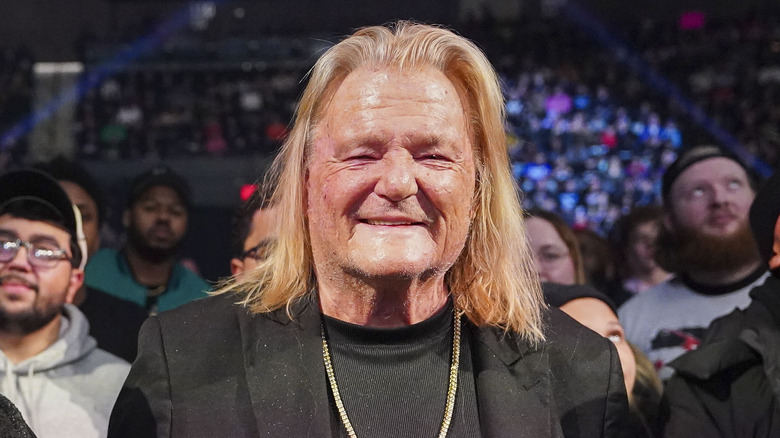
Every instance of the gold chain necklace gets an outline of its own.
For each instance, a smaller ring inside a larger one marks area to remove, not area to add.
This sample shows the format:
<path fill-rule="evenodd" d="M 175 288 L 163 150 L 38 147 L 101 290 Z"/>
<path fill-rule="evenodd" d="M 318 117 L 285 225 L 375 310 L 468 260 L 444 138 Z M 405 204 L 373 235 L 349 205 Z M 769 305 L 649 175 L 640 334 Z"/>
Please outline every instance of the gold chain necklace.
<path fill-rule="evenodd" d="M 458 375 L 460 351 L 461 330 L 460 315 L 456 310 L 454 313 L 454 326 L 452 354 L 446 403 L 444 417 L 440 429 L 438 437 L 443 438 L 447 435 L 451 422 L 454 409 L 455 399 L 458 383 Z M 350 438 L 358 438 L 347 415 L 336 381 L 328 345 L 326 338 L 323 324 L 321 324 L 321 333 L 324 363 L 330 386 L 342 424 L 343 424 Z"/>

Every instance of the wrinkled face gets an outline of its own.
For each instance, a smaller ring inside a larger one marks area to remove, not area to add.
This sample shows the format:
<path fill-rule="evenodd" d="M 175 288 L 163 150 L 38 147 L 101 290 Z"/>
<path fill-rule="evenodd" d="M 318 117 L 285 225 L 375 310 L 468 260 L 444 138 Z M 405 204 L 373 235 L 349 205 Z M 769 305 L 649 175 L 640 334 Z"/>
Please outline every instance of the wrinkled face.
<path fill-rule="evenodd" d="M 148 249 L 158 251 L 170 251 L 175 250 L 186 233 L 188 214 L 186 206 L 174 189 L 166 186 L 155 186 L 148 189 L 125 214 L 125 221 L 132 240 Z"/>
<path fill-rule="evenodd" d="M 583 325 L 612 341 L 615 345 L 619 355 L 624 376 L 624 380 L 628 395 L 632 392 L 636 378 L 636 359 L 625 337 L 624 330 L 617 317 L 607 304 L 597 298 L 579 298 L 568 302 L 559 308 Z"/>
<path fill-rule="evenodd" d="M 393 276 L 417 278 L 442 274 L 452 266 L 463 249 L 469 231 L 475 187 L 475 165 L 467 123 L 458 93 L 448 79 L 440 72 L 431 68 L 410 72 L 360 69 L 351 73 L 337 89 L 316 128 L 307 176 L 307 212 L 313 255 L 318 277 L 346 274 L 358 278 Z"/>
<path fill-rule="evenodd" d="M 73 296 L 82 283 L 83 274 L 80 270 L 72 268 L 70 261 L 61 259 L 52 268 L 43 268 L 31 265 L 28 259 L 28 249 L 21 247 L 13 260 L 0 264 L 0 330 L 18 333 L 30 333 L 41 328 L 59 315 L 63 304 L 72 302 Z M 49 223 L 18 218 L 3 214 L 0 218 L 0 236 L 4 241 L 19 239 L 27 242 L 66 249 L 68 255 L 72 256 L 69 246 L 70 236 L 66 231 Z"/>
<path fill-rule="evenodd" d="M 531 242 L 535 265 L 542 281 L 570 285 L 576 283 L 576 270 L 573 259 L 567 246 L 552 224 L 546 220 L 538 217 L 530 217 L 525 220 L 527 234 Z"/>
<path fill-rule="evenodd" d="M 775 226 L 774 233 L 773 255 L 769 262 L 769 266 L 770 270 L 775 270 L 780 269 L 780 218 L 779 216 Z"/>
<path fill-rule="evenodd" d="M 681 230 L 697 230 L 705 235 L 718 236 L 728 236 L 738 231 L 740 227 L 747 224 L 749 209 L 755 195 L 749 183 L 748 177 L 744 169 L 730 158 L 716 157 L 703 160 L 690 166 L 682 172 L 672 186 L 670 191 L 671 213 L 671 222 Z"/>
<path fill-rule="evenodd" d="M 99 215 L 97 205 L 92 197 L 79 185 L 70 181 L 59 180 L 59 184 L 67 194 L 73 204 L 77 206 L 81 213 L 83 230 L 86 238 L 88 251 L 88 256 L 92 256 L 100 248 L 99 219 Z"/>
<path fill-rule="evenodd" d="M 244 241 L 243 248 L 243 252 L 251 251 L 247 256 L 242 259 L 234 258 L 231 262 L 232 275 L 236 275 L 252 269 L 258 265 L 258 263 L 266 257 L 266 248 L 276 237 L 276 233 L 274 225 L 276 212 L 275 208 L 269 208 L 267 209 L 258 209 L 253 215 L 250 227 L 249 233 Z"/>

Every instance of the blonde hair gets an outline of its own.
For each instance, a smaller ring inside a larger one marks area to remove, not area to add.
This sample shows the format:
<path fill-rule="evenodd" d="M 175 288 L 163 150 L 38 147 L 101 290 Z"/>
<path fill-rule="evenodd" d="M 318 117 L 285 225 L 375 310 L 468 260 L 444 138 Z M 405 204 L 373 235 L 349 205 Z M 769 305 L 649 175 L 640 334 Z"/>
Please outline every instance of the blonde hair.
<path fill-rule="evenodd" d="M 279 206 L 277 241 L 264 262 L 234 282 L 225 284 L 216 293 L 235 292 L 244 297 L 240 302 L 256 314 L 286 307 L 288 312 L 295 301 L 307 296 L 316 288 L 316 284 L 306 212 L 306 195 L 305 178 L 314 130 L 329 100 L 347 75 L 362 67 L 403 69 L 433 67 L 443 72 L 461 94 L 468 115 L 476 162 L 476 184 L 473 222 L 463 251 L 444 277 L 458 309 L 477 326 L 495 326 L 516 332 L 533 345 L 543 340 L 542 317 L 545 306 L 525 231 L 517 188 L 510 172 L 504 128 L 503 98 L 495 71 L 482 52 L 472 43 L 448 30 L 433 26 L 400 21 L 391 25 L 363 28 L 326 51 L 314 66 L 298 107 L 294 125 L 271 169 L 274 202 Z"/>

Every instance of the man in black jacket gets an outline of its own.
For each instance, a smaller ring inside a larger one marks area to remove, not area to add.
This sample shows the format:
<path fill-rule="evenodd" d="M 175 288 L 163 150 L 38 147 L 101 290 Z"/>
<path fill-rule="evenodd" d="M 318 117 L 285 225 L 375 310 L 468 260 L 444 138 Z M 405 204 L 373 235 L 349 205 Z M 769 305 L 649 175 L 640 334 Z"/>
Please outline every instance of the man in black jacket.
<path fill-rule="evenodd" d="M 668 416 L 665 436 L 690 438 L 701 437 L 780 437 L 780 330 L 780 173 L 776 173 L 765 185 L 754 201 L 750 213 L 751 227 L 763 259 L 767 263 L 772 275 L 764 284 L 750 291 L 752 302 L 746 310 L 737 310 L 713 322 L 708 331 L 704 343 L 696 350 L 670 363 L 677 373 L 667 384 Z"/>
<path fill-rule="evenodd" d="M 477 46 L 445 29 L 402 22 L 392 26 L 364 28 L 327 51 L 316 63 L 300 103 L 294 126 L 274 165 L 278 179 L 272 201 L 278 208 L 278 234 L 265 259 L 221 290 L 221 295 L 194 302 L 148 320 L 141 332 L 139 355 L 112 414 L 109 437 L 269 436 L 280 437 L 333 436 L 410 437 L 440 436 L 618 437 L 628 409 L 618 354 L 609 341 L 544 304 L 523 224 L 522 213 L 509 166 L 502 116 L 502 96 L 495 71 Z"/>

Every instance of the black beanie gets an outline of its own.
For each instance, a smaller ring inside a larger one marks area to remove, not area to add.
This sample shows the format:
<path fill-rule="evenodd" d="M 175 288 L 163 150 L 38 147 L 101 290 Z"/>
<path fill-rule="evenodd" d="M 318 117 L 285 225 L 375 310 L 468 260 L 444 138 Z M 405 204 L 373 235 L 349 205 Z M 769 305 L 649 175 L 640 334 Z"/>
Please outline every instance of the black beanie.
<path fill-rule="evenodd" d="M 680 154 L 678 158 L 667 168 L 662 177 L 662 194 L 664 203 L 668 205 L 668 199 L 669 193 L 673 184 L 683 171 L 694 164 L 707 159 L 720 157 L 729 159 L 740 165 L 750 177 L 750 171 L 738 156 L 731 152 L 718 146 L 712 145 L 705 145 L 701 146 L 696 146 Z"/>

